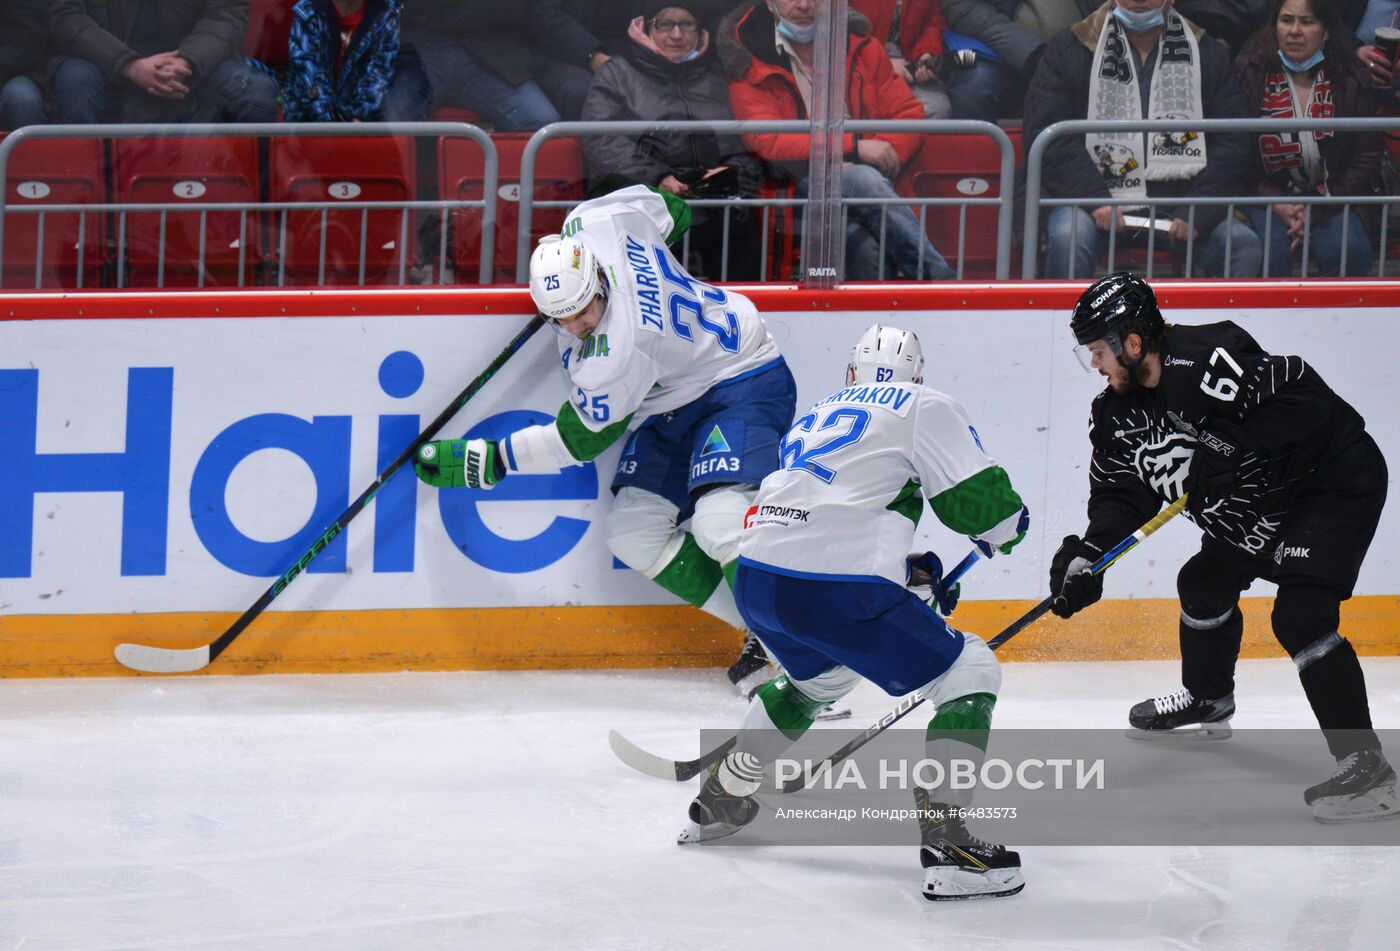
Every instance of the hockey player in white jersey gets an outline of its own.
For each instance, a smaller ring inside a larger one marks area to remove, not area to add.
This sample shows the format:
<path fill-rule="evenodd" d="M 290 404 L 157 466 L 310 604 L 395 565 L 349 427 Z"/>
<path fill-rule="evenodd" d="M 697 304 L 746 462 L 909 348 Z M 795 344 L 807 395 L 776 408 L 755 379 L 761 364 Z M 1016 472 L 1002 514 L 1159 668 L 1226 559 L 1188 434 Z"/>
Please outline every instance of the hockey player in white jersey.
<path fill-rule="evenodd" d="M 684 600 L 739 628 L 743 626 L 731 590 L 743 517 L 762 478 L 778 465 L 778 442 L 792 421 L 796 383 L 751 300 L 690 277 L 667 249 L 689 227 L 690 207 L 675 195 L 636 185 L 578 205 L 567 217 L 562 235 L 543 238 L 530 259 L 530 292 L 535 305 L 559 330 L 559 355 L 573 392 L 553 422 L 521 429 L 500 440 L 443 440 L 425 444 L 414 463 L 420 478 L 434 486 L 490 489 L 512 473 L 550 473 L 592 460 L 641 421 L 624 447 L 612 485 L 615 499 L 607 520 L 607 540 L 617 558 Z M 729 677 L 745 693 L 772 675 L 761 647 L 750 636 Z"/>
<path fill-rule="evenodd" d="M 922 385 L 923 355 L 914 333 L 876 325 L 867 330 L 855 347 L 844 388 L 816 403 L 788 432 L 781 446 L 781 468 L 764 479 L 741 536 L 736 596 L 742 615 L 786 673 L 759 688 L 744 718 L 737 746 L 708 775 L 689 812 L 691 823 L 679 838 L 682 844 L 727 836 L 757 817 L 759 806 L 753 795 L 769 765 L 810 726 L 818 710 L 849 693 L 862 675 L 895 697 L 928 687 L 935 712 L 928 726 L 932 757 L 947 756 L 949 743 L 959 744 L 955 755 L 980 762 L 1001 677 L 998 662 L 981 637 L 951 629 L 931 606 L 909 589 L 911 563 L 924 566 L 943 613 L 951 612 L 958 592 L 943 587 L 941 567 L 933 554 L 909 555 L 925 498 L 944 526 L 971 537 L 986 556 L 1009 553 L 1026 535 L 1030 516 L 1004 470 L 984 452 L 966 413 L 952 397 Z M 1024 887 L 1018 854 L 972 837 L 958 813 L 969 805 L 971 792 L 914 790 L 920 812 L 923 894 L 932 901 L 1013 895 Z M 983 737 L 975 746 L 949 736 L 951 730 Z"/>

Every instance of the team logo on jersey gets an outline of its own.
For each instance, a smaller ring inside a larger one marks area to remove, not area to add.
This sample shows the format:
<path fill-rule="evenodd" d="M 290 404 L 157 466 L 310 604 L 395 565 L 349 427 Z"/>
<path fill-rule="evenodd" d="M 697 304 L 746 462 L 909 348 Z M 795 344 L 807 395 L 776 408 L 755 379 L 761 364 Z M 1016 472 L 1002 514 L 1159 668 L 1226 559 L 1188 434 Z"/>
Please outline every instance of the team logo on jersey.
<path fill-rule="evenodd" d="M 701 452 L 701 456 L 717 453 L 729 453 L 733 451 L 717 423 L 711 431 Z"/>
<path fill-rule="evenodd" d="M 607 334 L 590 334 L 579 341 L 573 349 L 578 349 L 578 359 L 582 360 L 593 356 L 606 357 L 610 352 Z"/>
<path fill-rule="evenodd" d="M 1143 480 L 1163 497 L 1169 499 L 1179 498 L 1185 491 L 1184 484 L 1195 451 L 1189 438 L 1181 434 L 1169 433 L 1159 439 L 1146 441 L 1139 445 L 1134 455 L 1134 465 Z"/>
<path fill-rule="evenodd" d="M 742 457 L 744 430 L 742 421 L 728 419 L 724 425 L 728 432 L 723 431 L 719 424 L 714 424 L 692 460 L 689 479 L 696 480 L 708 476 L 734 474 L 741 470 L 743 461 Z"/>

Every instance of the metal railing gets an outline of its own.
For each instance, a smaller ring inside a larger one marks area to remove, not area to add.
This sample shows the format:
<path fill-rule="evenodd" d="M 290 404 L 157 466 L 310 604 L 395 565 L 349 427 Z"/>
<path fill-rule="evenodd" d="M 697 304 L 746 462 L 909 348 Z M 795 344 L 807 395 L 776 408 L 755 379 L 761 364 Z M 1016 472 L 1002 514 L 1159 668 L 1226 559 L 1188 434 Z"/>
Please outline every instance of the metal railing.
<path fill-rule="evenodd" d="M 1065 120 L 1046 127 L 1029 146 L 1026 158 L 1026 198 L 1024 217 L 1022 279 L 1034 279 L 1038 273 L 1041 209 L 1063 207 L 1097 208 L 1102 206 L 1148 208 L 1148 218 L 1154 218 L 1157 206 L 1189 206 L 1184 268 L 1187 277 L 1192 273 L 1194 245 L 1205 237 L 1194 237 L 1195 206 L 1225 206 L 1227 218 L 1233 217 L 1236 206 L 1270 206 L 1281 201 L 1304 206 L 1306 218 L 1302 242 L 1302 275 L 1308 274 L 1312 207 L 1322 205 L 1341 206 L 1343 216 L 1356 213 L 1350 207 L 1400 203 L 1400 196 L 1286 196 L 1250 194 L 1205 197 L 1111 198 L 1097 197 L 1043 198 L 1045 153 L 1055 140 L 1095 132 L 1180 132 L 1185 126 L 1191 131 L 1258 135 L 1264 132 L 1330 131 L 1337 132 L 1387 132 L 1400 130 L 1400 118 L 1254 119 L 1148 120 Z M 1387 215 L 1382 207 L 1378 254 L 1378 273 L 1384 274 L 1388 240 Z M 1262 271 L 1268 273 L 1273 214 L 1265 215 L 1265 232 L 1260 236 L 1263 254 Z M 1119 232 L 1116 215 L 1110 219 L 1108 269 L 1113 270 Z M 1151 278 L 1156 240 L 1155 229 L 1149 228 L 1147 238 L 1147 276 Z M 1226 232 L 1225 267 L 1227 274 L 1233 251 L 1232 233 Z M 1339 267 L 1346 274 L 1347 243 L 1343 241 Z M 1077 237 L 1077 229 L 1071 229 L 1071 245 Z M 1251 139 L 1251 150 L 1258 147 Z"/>
<path fill-rule="evenodd" d="M 971 134 L 986 135 L 996 143 L 1000 151 L 1001 186 L 996 197 L 955 197 L 842 198 L 842 205 L 919 206 L 921 231 L 925 233 L 927 207 L 961 205 L 957 261 L 958 278 L 962 278 L 965 262 L 967 208 L 971 206 L 997 206 L 999 210 L 995 273 L 998 279 L 1009 278 L 1013 207 L 1011 186 L 1015 167 L 1015 149 L 1007 133 L 993 123 L 963 120 L 847 120 L 843 129 L 850 133 Z M 539 151 L 550 139 L 594 135 L 641 135 L 652 132 L 686 132 L 737 135 L 756 133 L 810 134 L 812 128 L 807 120 L 641 121 L 620 122 L 557 122 L 541 128 L 528 141 L 522 154 L 519 221 L 517 239 L 516 282 L 528 281 L 528 263 L 532 248 L 532 221 L 535 208 L 572 207 L 577 201 L 534 199 L 535 170 Z M 726 231 L 731 208 L 762 207 L 764 211 L 761 235 L 763 277 L 767 270 L 769 209 L 806 205 L 805 198 L 762 198 L 687 200 L 696 207 L 724 207 Z M 885 262 L 885 213 L 882 209 L 882 227 L 879 241 L 882 279 Z M 728 259 L 727 234 L 721 252 L 721 280 L 726 279 Z M 923 147 L 932 147 L 937 139 L 932 137 Z M 683 245 L 683 255 L 688 253 L 688 245 Z"/>
<path fill-rule="evenodd" d="M 80 288 L 94 220 L 105 225 L 103 214 L 115 216 L 117 285 L 125 285 L 129 214 L 159 214 L 156 286 L 165 284 L 167 222 L 170 215 L 199 214 L 197 284 L 204 287 L 209 213 L 238 214 L 238 284 L 245 283 L 248 232 L 266 212 L 277 215 L 276 284 L 286 283 L 288 214 L 320 214 L 317 283 L 326 283 L 329 216 L 333 211 L 360 212 L 358 281 L 365 283 L 368 223 L 371 212 L 399 211 L 399 282 L 403 283 L 408 265 L 411 212 L 437 212 L 439 228 L 436 250 L 438 281 L 446 281 L 450 210 L 479 208 L 482 214 L 479 282 L 488 285 L 493 277 L 499 194 L 499 162 L 495 145 L 485 130 L 463 123 L 240 124 L 43 126 L 15 130 L 0 143 L 0 182 L 7 182 L 11 153 L 34 139 L 86 138 L 369 137 L 448 137 L 469 139 L 483 150 L 481 199 L 365 201 L 347 200 L 256 202 L 108 202 L 19 205 L 7 201 L 8 187 L 0 189 L 0 261 L 4 260 L 6 227 L 11 215 L 37 215 L 36 288 L 43 281 L 45 217 L 50 215 L 78 214 L 77 279 Z M 1072 206 L 1146 207 L 1151 218 L 1161 206 L 1187 207 L 1188 235 L 1194 228 L 1196 206 L 1225 206 L 1228 217 L 1239 207 L 1268 206 L 1281 200 L 1305 207 L 1302 249 L 1304 274 L 1311 258 L 1311 216 L 1313 205 L 1340 206 L 1345 217 L 1360 207 L 1400 203 L 1400 196 L 1236 196 L 1154 198 L 1045 198 L 1045 154 L 1054 141 L 1092 131 L 1149 132 L 1181 130 L 1181 120 L 1097 121 L 1071 120 L 1050 125 L 1028 148 L 1021 276 L 1032 280 L 1039 271 L 1042 209 Z M 1000 187 L 996 196 L 841 198 L 841 206 L 881 205 L 880 268 L 885 275 L 885 208 L 900 205 L 917 207 L 920 230 L 926 235 L 928 208 L 958 206 L 956 272 L 961 279 L 967 262 L 968 209 L 996 205 L 995 273 L 998 279 L 1010 278 L 1015 150 L 1006 132 L 991 123 L 940 120 L 904 121 L 850 120 L 844 128 L 853 133 L 895 132 L 930 136 L 924 148 L 938 148 L 938 134 L 983 135 L 996 142 L 1000 158 Z M 535 209 L 573 207 L 578 199 L 540 200 L 534 196 L 540 150 L 553 138 L 669 132 L 738 135 L 757 133 L 811 134 L 807 121 L 729 121 L 556 123 L 534 132 L 524 148 L 520 172 L 520 214 L 516 240 L 516 279 L 526 281 Z M 1188 123 L 1194 132 L 1248 134 L 1271 131 L 1325 130 L 1343 132 L 1400 130 L 1400 118 L 1316 120 L 1196 120 Z M 689 199 L 695 207 L 724 210 L 719 280 L 728 279 L 730 214 L 740 208 L 762 208 L 760 279 L 767 279 L 771 213 L 807 205 L 804 197 Z M 1108 267 L 1113 268 L 1122 236 L 1115 215 L 1108 230 Z M 1386 214 L 1381 214 L 1378 273 L 1384 274 L 1390 233 Z M 1265 213 L 1262 240 L 1265 272 L 1268 268 L 1274 215 Z M 1151 276 L 1159 243 L 1154 229 L 1147 229 L 1147 275 Z M 1184 244 L 1184 267 L 1189 276 L 1200 237 L 1190 236 Z M 1224 247 L 1227 268 L 1234 252 L 1228 232 Z M 1347 249 L 1343 243 L 1340 266 L 1345 274 Z M 689 254 L 687 234 L 681 255 Z"/>
<path fill-rule="evenodd" d="M 40 286 L 43 271 L 45 216 L 53 214 L 78 213 L 77 284 L 82 287 L 88 215 L 114 214 L 118 216 L 116 257 L 119 287 L 124 284 L 128 214 L 159 213 L 157 286 L 164 286 L 167 224 L 169 214 L 199 213 L 198 286 L 205 286 L 207 222 L 209 213 L 236 213 L 240 215 L 238 284 L 243 287 L 249 212 L 279 212 L 278 257 L 278 286 L 285 284 L 287 216 L 289 212 L 320 212 L 318 284 L 325 285 L 328 216 L 331 211 L 360 211 L 359 283 L 365 282 L 368 220 L 371 210 L 401 211 L 399 281 L 404 284 L 410 250 L 408 243 L 410 210 L 437 210 L 443 222 L 439 247 L 439 275 L 446 271 L 446 220 L 449 209 L 482 209 L 482 245 L 479 266 L 479 283 L 490 284 L 493 268 L 498 195 L 499 164 L 497 151 L 488 133 L 472 124 L 453 122 L 420 123 L 257 123 L 121 124 L 68 126 L 28 126 L 10 133 L 0 144 L 0 229 L 0 262 L 4 261 L 5 229 L 9 214 L 34 214 L 38 216 L 35 286 Z M 429 136 L 468 139 L 483 149 L 483 195 L 481 199 L 439 199 L 435 201 L 369 201 L 343 200 L 280 202 L 223 202 L 135 203 L 99 202 L 77 204 L 7 205 L 9 156 L 25 142 L 41 139 L 86 138 L 140 138 L 147 139 L 248 137 L 286 139 L 312 137 L 396 137 L 412 138 Z"/>

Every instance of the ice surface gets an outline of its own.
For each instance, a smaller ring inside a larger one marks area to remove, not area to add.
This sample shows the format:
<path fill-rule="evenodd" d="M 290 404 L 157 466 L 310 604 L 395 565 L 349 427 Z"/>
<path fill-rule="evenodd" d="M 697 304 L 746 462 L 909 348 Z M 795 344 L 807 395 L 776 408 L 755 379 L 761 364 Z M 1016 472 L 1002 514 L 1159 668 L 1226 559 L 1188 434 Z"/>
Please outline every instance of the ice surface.
<path fill-rule="evenodd" d="M 446 949 L 877 948 L 1392 948 L 1400 928 L 1400 906 L 1390 894 L 1400 876 L 1400 851 L 1384 848 L 1032 848 L 1023 850 L 1027 887 L 1016 899 L 954 904 L 924 901 L 915 848 L 679 848 L 673 843 L 694 788 L 633 774 L 609 753 L 605 736 L 611 726 L 658 753 L 695 755 L 698 728 L 736 723 L 744 707 L 717 671 L 631 671 L 0 681 L 0 949 L 229 948 Z M 1177 686 L 1174 662 L 1007 665 L 998 727 L 1118 727 L 1130 702 Z M 1236 727 L 1309 727 L 1314 723 L 1289 660 L 1241 663 Z M 1364 659 L 1376 725 L 1400 724 L 1400 658 Z M 867 684 L 852 696 L 856 725 L 866 726 L 894 704 Z"/>

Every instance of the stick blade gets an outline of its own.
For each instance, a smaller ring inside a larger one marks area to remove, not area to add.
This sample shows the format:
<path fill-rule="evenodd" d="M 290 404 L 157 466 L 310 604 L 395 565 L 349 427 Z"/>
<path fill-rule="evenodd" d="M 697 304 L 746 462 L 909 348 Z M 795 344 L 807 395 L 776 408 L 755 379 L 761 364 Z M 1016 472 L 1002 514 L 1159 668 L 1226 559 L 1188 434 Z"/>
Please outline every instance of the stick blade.
<path fill-rule="evenodd" d="M 169 674 L 195 672 L 208 666 L 211 661 L 209 645 L 183 650 L 176 650 L 126 643 L 117 645 L 114 652 L 116 659 L 126 667 L 140 672 Z"/>
<path fill-rule="evenodd" d="M 647 752 L 634 744 L 614 729 L 609 731 L 608 739 L 610 747 L 619 760 L 636 771 L 662 780 L 676 780 L 676 762 Z"/>
<path fill-rule="evenodd" d="M 718 748 L 692 761 L 676 761 L 647 752 L 634 744 L 615 730 L 609 730 L 609 745 L 617 757 L 625 764 L 637 771 L 659 779 L 673 781 L 686 781 L 706 769 L 723 757 L 735 744 L 737 737 L 732 737 Z"/>

